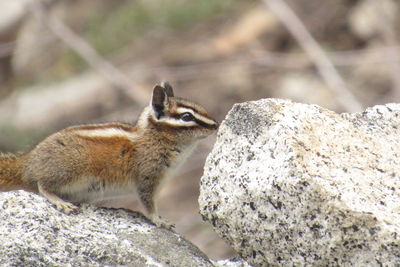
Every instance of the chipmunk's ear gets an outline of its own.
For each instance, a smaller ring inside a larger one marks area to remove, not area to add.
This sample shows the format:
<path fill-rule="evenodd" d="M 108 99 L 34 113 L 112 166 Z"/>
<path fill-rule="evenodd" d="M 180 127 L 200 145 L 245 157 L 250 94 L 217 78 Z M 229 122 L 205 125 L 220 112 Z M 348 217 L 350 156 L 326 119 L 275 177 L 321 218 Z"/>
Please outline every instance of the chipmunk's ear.
<path fill-rule="evenodd" d="M 174 95 L 172 86 L 170 85 L 168 81 L 166 81 L 162 83 L 161 86 L 165 88 L 165 91 L 168 97 L 173 97 Z"/>
<path fill-rule="evenodd" d="M 166 108 L 167 108 L 168 100 L 168 96 L 165 88 L 158 85 L 156 85 L 153 90 L 152 100 L 151 104 L 156 118 L 159 119 L 163 116 L 164 116 Z"/>

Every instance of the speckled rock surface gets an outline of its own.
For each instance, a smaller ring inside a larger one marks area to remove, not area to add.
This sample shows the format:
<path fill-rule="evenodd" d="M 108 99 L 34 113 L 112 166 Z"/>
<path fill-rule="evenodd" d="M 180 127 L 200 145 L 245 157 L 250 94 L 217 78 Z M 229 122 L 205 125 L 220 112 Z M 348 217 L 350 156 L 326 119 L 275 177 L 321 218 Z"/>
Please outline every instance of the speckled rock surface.
<path fill-rule="evenodd" d="M 217 267 L 253 267 L 250 265 L 244 260 L 239 257 L 234 257 L 236 258 L 222 260 L 216 261 L 212 263 Z"/>
<path fill-rule="evenodd" d="M 173 232 L 153 226 L 143 217 L 136 213 L 123 210 L 103 209 L 96 209 L 87 205 L 82 205 L 80 214 L 74 215 L 64 215 L 51 206 L 47 200 L 40 196 L 21 191 L 19 192 L 0 193 L 0 266 L 7 266 L 161 266 L 213 266 L 206 256 L 193 245 Z"/>
<path fill-rule="evenodd" d="M 204 175 L 201 180 L 200 211 L 205 219 L 211 223 L 218 234 L 228 242 L 246 261 L 255 266 L 400 266 L 400 104 L 391 104 L 369 108 L 365 112 L 353 114 L 338 114 L 314 105 L 297 104 L 289 101 L 274 99 L 266 99 L 234 105 L 219 129 L 217 142 L 207 160 Z"/>

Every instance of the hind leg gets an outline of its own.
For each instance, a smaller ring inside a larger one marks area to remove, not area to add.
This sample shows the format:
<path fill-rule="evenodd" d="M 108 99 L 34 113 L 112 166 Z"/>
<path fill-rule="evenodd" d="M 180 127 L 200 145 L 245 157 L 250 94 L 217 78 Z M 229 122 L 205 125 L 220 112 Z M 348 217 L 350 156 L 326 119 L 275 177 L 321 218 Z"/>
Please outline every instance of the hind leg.
<path fill-rule="evenodd" d="M 79 208 L 71 203 L 65 201 L 55 194 L 51 192 L 46 188 L 39 181 L 38 186 L 38 190 L 40 194 L 47 198 L 50 202 L 56 206 L 56 208 L 66 214 L 70 214 L 77 213 L 78 209 Z"/>

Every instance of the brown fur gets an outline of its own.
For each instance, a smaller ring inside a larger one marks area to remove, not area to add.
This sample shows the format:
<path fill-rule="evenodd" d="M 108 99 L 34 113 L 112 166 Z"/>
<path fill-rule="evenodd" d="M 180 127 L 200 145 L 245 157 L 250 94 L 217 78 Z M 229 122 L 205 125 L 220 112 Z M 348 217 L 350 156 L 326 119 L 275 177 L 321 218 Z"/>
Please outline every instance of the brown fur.
<path fill-rule="evenodd" d="M 32 188 L 28 187 L 22 180 L 23 168 L 23 162 L 26 156 L 22 155 L 16 155 L 8 153 L 6 154 L 0 154 L 0 191 L 8 191 L 20 189 L 24 189 L 28 191 L 32 191 Z"/>

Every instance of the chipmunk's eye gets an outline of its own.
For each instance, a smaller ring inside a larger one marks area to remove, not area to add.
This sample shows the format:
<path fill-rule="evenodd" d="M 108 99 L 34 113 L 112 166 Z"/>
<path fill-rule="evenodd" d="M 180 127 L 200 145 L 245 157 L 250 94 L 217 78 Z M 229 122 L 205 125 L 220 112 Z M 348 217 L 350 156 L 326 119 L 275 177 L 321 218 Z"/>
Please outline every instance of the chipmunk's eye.
<path fill-rule="evenodd" d="M 188 112 L 186 112 L 182 114 L 178 117 L 182 120 L 186 122 L 191 121 L 193 121 L 195 119 L 194 116 L 190 113 Z"/>

